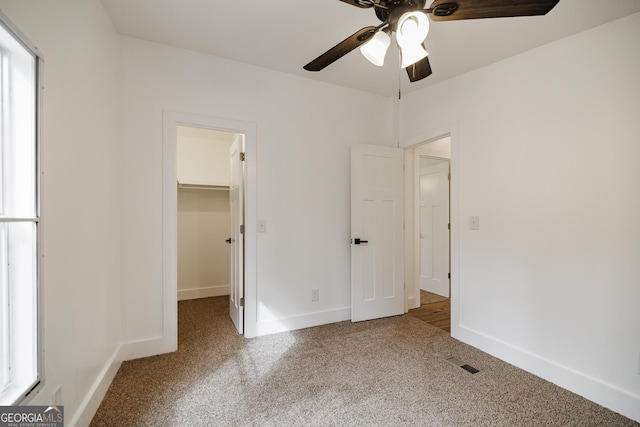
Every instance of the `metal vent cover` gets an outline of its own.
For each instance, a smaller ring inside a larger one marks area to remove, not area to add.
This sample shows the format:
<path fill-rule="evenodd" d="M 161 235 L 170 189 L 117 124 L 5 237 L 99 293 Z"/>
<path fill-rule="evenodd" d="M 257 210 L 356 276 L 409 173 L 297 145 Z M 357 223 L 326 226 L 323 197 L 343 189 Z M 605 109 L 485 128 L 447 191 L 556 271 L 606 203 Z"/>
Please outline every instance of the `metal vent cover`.
<path fill-rule="evenodd" d="M 445 360 L 455 365 L 460 367 L 468 372 L 472 374 L 479 372 L 479 370 L 470 365 L 455 357 L 450 357 Z"/>

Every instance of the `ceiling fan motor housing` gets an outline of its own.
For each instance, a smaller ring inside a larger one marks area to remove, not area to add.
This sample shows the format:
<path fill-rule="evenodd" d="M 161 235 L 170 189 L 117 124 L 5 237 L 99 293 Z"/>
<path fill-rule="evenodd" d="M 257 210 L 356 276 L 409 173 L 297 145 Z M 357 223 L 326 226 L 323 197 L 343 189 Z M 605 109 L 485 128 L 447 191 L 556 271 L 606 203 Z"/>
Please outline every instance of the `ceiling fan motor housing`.
<path fill-rule="evenodd" d="M 382 0 L 378 3 L 386 8 L 375 8 L 376 16 L 383 22 L 387 22 L 392 31 L 396 31 L 399 18 L 406 12 L 424 9 L 427 0 Z"/>

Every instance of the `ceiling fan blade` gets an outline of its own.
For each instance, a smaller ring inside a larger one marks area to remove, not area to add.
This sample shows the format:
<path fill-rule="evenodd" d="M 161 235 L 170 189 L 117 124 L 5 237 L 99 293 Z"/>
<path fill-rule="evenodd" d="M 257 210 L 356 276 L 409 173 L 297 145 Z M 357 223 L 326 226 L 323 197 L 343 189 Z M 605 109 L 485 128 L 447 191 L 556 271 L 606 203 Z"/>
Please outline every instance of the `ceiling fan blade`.
<path fill-rule="evenodd" d="M 413 82 L 418 81 L 427 77 L 432 74 L 432 71 L 428 57 L 428 56 L 421 60 L 407 67 L 406 68 L 407 73 L 410 81 Z"/>
<path fill-rule="evenodd" d="M 319 71 L 353 50 L 367 42 L 376 31 L 376 27 L 372 26 L 368 26 L 358 31 L 324 53 L 304 66 L 303 68 L 308 71 Z"/>
<path fill-rule="evenodd" d="M 363 0 L 340 0 L 344 2 L 360 8 L 369 8 L 373 6 L 373 1 Z"/>
<path fill-rule="evenodd" d="M 434 21 L 442 21 L 485 18 L 528 16 L 544 15 L 550 11 L 560 0 L 525 0 L 521 1 L 507 0 L 435 0 L 431 5 L 432 12 L 430 17 Z M 452 10 L 454 11 L 449 15 L 445 14 Z"/>

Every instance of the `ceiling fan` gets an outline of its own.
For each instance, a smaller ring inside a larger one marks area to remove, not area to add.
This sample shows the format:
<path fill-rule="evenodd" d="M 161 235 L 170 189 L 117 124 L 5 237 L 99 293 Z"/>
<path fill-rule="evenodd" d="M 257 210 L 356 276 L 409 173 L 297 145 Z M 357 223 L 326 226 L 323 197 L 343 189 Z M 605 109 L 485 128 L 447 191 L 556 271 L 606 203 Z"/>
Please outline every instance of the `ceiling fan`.
<path fill-rule="evenodd" d="M 374 8 L 376 16 L 382 23 L 377 26 L 368 26 L 361 29 L 305 65 L 304 69 L 310 71 L 320 71 L 359 46 L 362 53 L 371 62 L 379 66 L 383 65 L 385 55 L 390 43 L 390 35 L 395 32 L 401 58 L 401 67 L 406 69 L 410 81 L 414 82 L 425 78 L 432 73 L 424 42 L 429 31 L 429 18 L 434 21 L 442 21 L 489 18 L 546 15 L 560 0 L 459 0 L 453 1 L 435 0 L 429 8 L 425 8 L 426 0 L 340 0 L 344 2 L 360 8 Z"/>

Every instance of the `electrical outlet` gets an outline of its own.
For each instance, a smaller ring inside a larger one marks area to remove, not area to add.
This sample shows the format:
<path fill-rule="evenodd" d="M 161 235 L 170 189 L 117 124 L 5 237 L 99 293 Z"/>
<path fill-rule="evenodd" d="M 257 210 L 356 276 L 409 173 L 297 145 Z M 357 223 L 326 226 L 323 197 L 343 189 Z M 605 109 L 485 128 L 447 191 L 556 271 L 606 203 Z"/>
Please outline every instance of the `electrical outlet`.
<path fill-rule="evenodd" d="M 313 303 L 319 301 L 319 290 L 317 289 L 312 289 L 311 299 Z"/>
<path fill-rule="evenodd" d="M 61 406 L 62 404 L 62 385 L 58 385 L 54 390 L 51 395 L 51 404 L 55 406 Z"/>

